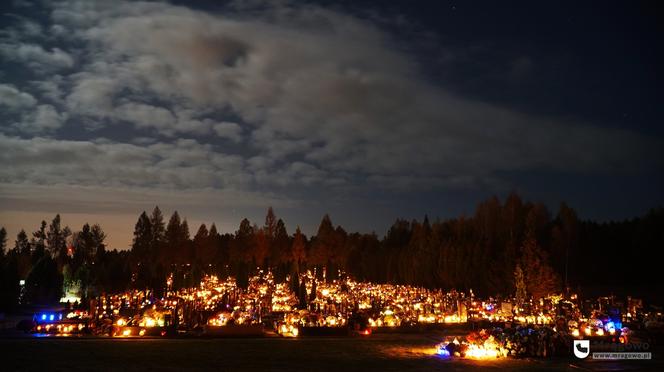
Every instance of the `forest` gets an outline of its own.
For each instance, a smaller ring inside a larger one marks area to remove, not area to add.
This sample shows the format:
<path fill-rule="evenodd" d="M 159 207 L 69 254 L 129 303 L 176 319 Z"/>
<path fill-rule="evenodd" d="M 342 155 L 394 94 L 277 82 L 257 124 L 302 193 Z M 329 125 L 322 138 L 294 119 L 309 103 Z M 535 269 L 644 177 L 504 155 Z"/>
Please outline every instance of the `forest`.
<path fill-rule="evenodd" d="M 18 305 L 55 303 L 72 288 L 83 298 L 135 288 L 150 288 L 160 295 L 165 289 L 166 278 L 172 276 L 174 288 L 195 286 L 205 274 L 235 275 L 240 286 L 246 286 L 249 275 L 259 268 L 270 268 L 278 281 L 315 267 L 317 275 L 333 281 L 340 271 L 360 280 L 382 283 L 408 284 L 434 288 L 470 290 L 481 296 L 513 296 L 517 286 L 525 287 L 527 295 L 536 298 L 553 292 L 602 290 L 617 294 L 634 293 L 651 300 L 656 298 L 659 265 L 656 253 L 664 247 L 664 208 L 653 209 L 641 217 L 617 222 L 598 222 L 579 219 L 575 210 L 563 203 L 554 215 L 543 204 L 524 201 L 516 194 L 511 194 L 502 203 L 496 196 L 480 203 L 472 216 L 432 221 L 426 216 L 421 220 L 396 220 L 383 237 L 370 233 L 349 232 L 339 225 L 334 225 L 330 216 L 324 215 L 315 236 L 307 237 L 297 228 L 291 234 L 270 207 L 262 225 L 243 219 L 234 233 L 219 233 L 214 223 L 200 225 L 192 234 L 187 221 L 175 212 L 166 220 L 159 207 L 140 214 L 135 225 L 133 243 L 130 250 L 109 250 L 105 244 L 106 235 L 101 226 L 85 224 L 78 231 L 62 225 L 58 214 L 49 223 L 42 221 L 34 232 L 20 231 L 11 245 L 4 228 L 0 229 L 0 309 L 9 309 Z"/>

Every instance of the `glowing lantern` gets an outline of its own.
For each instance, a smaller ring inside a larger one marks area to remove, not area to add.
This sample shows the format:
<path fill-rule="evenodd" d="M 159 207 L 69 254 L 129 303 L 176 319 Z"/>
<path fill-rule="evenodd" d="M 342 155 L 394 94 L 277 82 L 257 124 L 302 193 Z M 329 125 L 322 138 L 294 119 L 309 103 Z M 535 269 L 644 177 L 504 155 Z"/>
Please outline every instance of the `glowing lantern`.
<path fill-rule="evenodd" d="M 444 358 L 448 358 L 450 357 L 450 353 L 449 352 L 446 348 L 446 345 L 441 345 L 437 350 L 437 354 L 442 357 Z"/>

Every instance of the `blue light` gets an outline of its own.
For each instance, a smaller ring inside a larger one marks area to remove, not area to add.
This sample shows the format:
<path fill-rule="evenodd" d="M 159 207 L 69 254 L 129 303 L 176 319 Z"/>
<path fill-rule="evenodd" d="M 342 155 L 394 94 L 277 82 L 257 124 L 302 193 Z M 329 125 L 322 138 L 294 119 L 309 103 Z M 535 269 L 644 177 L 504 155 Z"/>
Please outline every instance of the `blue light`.
<path fill-rule="evenodd" d="M 446 358 L 450 357 L 450 353 L 449 352 L 446 348 L 445 346 L 442 346 L 438 349 L 437 354 L 440 356 L 444 358 Z"/>
<path fill-rule="evenodd" d="M 49 320 L 52 321 L 54 320 L 54 314 L 50 314 Z"/>
<path fill-rule="evenodd" d="M 41 320 L 46 320 L 46 314 L 42 314 L 41 316 Z"/>
<path fill-rule="evenodd" d="M 62 320 L 62 314 L 59 314 L 59 320 Z"/>

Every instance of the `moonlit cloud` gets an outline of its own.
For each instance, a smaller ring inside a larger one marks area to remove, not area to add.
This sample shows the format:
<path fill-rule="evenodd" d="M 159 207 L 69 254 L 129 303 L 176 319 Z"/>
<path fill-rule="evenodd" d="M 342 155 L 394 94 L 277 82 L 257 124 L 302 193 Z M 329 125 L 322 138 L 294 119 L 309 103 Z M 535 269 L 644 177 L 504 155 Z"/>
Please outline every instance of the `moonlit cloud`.
<path fill-rule="evenodd" d="M 107 140 L 95 141 L 74 141 L 35 137 L 30 139 L 0 136 L 0 145 L 4 150 L 0 158 L 5 165 L 0 173 L 0 182 L 10 183 L 15 180 L 42 185 L 53 183 L 93 186 L 98 185 L 121 187 L 125 186 L 150 187 L 169 189 L 191 189 L 211 187 L 228 188 L 243 188 L 252 179 L 243 169 L 244 160 L 240 156 L 218 154 L 208 145 L 202 145 L 192 139 L 181 139 L 171 143 L 158 143 L 142 146 L 132 144 L 111 142 Z"/>
<path fill-rule="evenodd" d="M 22 92 L 15 87 L 11 85 L 5 84 L 0 84 L 0 105 L 4 106 L 5 109 L 14 110 L 24 108 L 30 108 L 34 106 L 37 102 L 33 96 L 28 93 Z"/>
<path fill-rule="evenodd" d="M 41 45 L 27 44 L 0 44 L 0 53 L 8 60 L 18 62 L 24 64 L 32 70 L 40 72 L 44 72 L 72 67 L 75 64 L 73 58 L 67 53 L 56 47 L 50 50 L 46 50 Z"/>

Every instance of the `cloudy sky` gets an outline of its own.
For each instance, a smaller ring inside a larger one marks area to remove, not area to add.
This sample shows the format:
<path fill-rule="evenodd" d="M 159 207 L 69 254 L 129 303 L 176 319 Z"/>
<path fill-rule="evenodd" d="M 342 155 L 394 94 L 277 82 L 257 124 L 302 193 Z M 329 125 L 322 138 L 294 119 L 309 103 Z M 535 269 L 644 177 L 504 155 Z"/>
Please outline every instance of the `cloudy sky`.
<path fill-rule="evenodd" d="M 76 229 L 85 221 L 102 223 L 114 248 L 128 248 L 137 214 L 159 204 L 167 215 L 176 209 L 193 225 L 215 221 L 222 231 L 234 231 L 243 216 L 260 223 L 269 204 L 285 219 L 291 233 L 298 224 L 311 234 L 325 212 L 349 230 L 383 233 L 395 218 L 447 217 L 472 213 L 478 200 L 514 191 L 555 208 L 564 199 L 584 217 L 602 220 L 632 217 L 664 202 L 662 106 L 662 13 L 653 5 L 634 3 L 514 3 L 509 8 L 495 2 L 402 1 L 372 2 L 206 1 L 157 2 L 20 0 L 3 2 L 0 28 L 0 225 L 8 227 L 11 239 L 21 227 L 32 232 L 40 221 L 61 212 L 64 222 Z"/>

